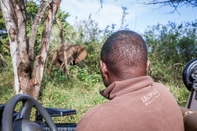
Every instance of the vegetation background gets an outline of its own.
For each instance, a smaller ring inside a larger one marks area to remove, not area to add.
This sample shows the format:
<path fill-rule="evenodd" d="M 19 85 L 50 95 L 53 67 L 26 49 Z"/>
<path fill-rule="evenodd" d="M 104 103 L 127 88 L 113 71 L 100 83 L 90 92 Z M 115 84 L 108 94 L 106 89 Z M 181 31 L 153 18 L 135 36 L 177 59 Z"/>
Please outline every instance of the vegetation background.
<path fill-rule="evenodd" d="M 85 112 L 94 106 L 105 102 L 106 100 L 99 93 L 100 90 L 105 88 L 101 80 L 99 66 L 100 52 L 102 45 L 108 36 L 115 31 L 114 28 L 114 24 L 107 26 L 105 30 L 100 30 L 96 21 L 92 20 L 91 15 L 87 19 L 76 21 L 75 26 L 71 26 L 66 20 L 69 16 L 69 13 L 66 13 L 59 10 L 58 15 L 61 20 L 64 31 L 65 40 L 67 43 L 80 44 L 84 46 L 88 53 L 88 57 L 78 65 L 72 66 L 69 67 L 71 75 L 71 79 L 67 80 L 65 75 L 61 73 L 58 69 L 54 67 L 52 76 L 49 76 L 48 69 L 53 53 L 60 45 L 59 30 L 56 23 L 54 25 L 52 31 L 48 58 L 45 67 L 44 76 L 42 81 L 41 92 L 39 99 L 39 102 L 45 107 L 53 107 L 75 109 L 78 113 L 65 119 L 65 117 L 59 118 L 53 118 L 59 122 L 77 122 Z M 147 28 L 143 34 L 141 34 L 144 38 L 147 44 L 149 56 L 148 55 L 151 65 L 148 74 L 157 82 L 163 83 L 175 97 L 180 106 L 185 106 L 189 93 L 182 81 L 182 73 L 185 66 L 189 61 L 197 57 L 197 20 L 184 23 L 178 24 L 170 22 L 165 25 L 153 25 Z M 11 96 L 15 95 L 13 88 L 13 81 L 14 77 L 9 49 L 9 43 L 1 11 L 0 14 L 0 79 L 0 103 L 6 103 Z M 38 9 L 36 4 L 32 0 L 28 1 L 29 7 L 27 10 L 33 14 Z M 119 29 L 129 29 L 123 23 Z M 39 47 L 39 37 L 38 37 L 36 46 Z M 40 24 L 40 29 L 43 27 Z"/>

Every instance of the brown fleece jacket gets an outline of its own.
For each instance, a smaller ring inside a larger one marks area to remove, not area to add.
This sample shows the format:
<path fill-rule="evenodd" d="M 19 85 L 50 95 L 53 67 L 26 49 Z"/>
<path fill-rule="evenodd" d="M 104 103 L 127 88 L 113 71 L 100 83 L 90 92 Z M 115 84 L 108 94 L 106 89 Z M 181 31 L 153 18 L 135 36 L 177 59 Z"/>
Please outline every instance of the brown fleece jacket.
<path fill-rule="evenodd" d="M 142 77 L 134 78 L 123 81 L 117 81 L 113 83 L 104 90 L 101 94 L 107 98 L 111 100 L 101 105 L 99 105 L 91 109 L 86 113 L 84 114 L 82 118 L 77 125 L 77 131 L 184 131 L 184 127 L 183 118 L 179 107 L 175 99 L 169 91 L 163 85 L 159 83 L 153 82 L 152 78 L 148 76 L 144 76 Z"/>

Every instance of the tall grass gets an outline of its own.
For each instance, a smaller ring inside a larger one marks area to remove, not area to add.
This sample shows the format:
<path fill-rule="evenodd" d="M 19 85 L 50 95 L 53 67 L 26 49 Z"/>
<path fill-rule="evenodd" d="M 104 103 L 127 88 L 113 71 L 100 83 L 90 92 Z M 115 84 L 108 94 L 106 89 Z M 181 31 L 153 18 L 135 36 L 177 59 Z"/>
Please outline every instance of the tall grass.
<path fill-rule="evenodd" d="M 77 114 L 73 115 L 67 117 L 53 118 L 55 122 L 78 122 L 81 117 L 86 111 L 95 106 L 103 103 L 107 100 L 102 97 L 99 92 L 100 90 L 105 88 L 102 83 L 100 75 L 96 74 L 90 74 L 87 68 L 80 68 L 76 66 L 77 67 L 72 67 L 70 68 L 71 72 L 71 77 L 68 81 L 65 76 L 66 75 L 61 74 L 61 72 L 55 69 L 52 77 L 50 77 L 45 73 L 43 78 L 39 100 L 40 103 L 45 107 L 53 107 L 62 108 L 75 109 L 77 112 Z M 1 77 L 0 78 L 0 103 L 6 103 L 10 97 L 14 96 L 13 83 L 13 72 L 5 67 L 4 71 L 0 72 Z M 178 87 L 172 83 L 166 83 L 166 88 L 168 88 L 170 92 L 174 95 L 177 101 L 180 106 L 185 106 L 189 93 L 185 87 Z"/>
<path fill-rule="evenodd" d="M 12 66 L 11 65 L 7 65 L 7 67 L 0 67 L 0 103 L 6 103 L 10 98 L 10 97 L 14 95 L 13 84 L 14 77 L 13 72 L 11 69 L 12 69 Z"/>
<path fill-rule="evenodd" d="M 104 87 L 100 80 L 96 83 L 91 81 L 91 77 L 96 77 L 92 75 L 88 75 L 86 80 L 81 80 L 75 76 L 72 75 L 70 79 L 68 81 L 60 72 L 56 72 L 55 79 L 51 78 L 47 76 L 44 78 L 43 83 L 40 99 L 39 99 L 41 103 L 42 103 L 44 107 L 57 107 L 62 108 L 75 109 L 77 112 L 77 114 L 73 116 L 68 119 L 70 122 L 75 122 L 79 120 L 82 114 L 86 112 L 87 110 L 96 105 L 103 103 L 106 100 L 99 94 L 99 90 L 103 89 Z M 65 120 L 63 117 L 63 121 Z M 56 78 L 60 79 L 57 80 Z M 84 73 L 84 72 L 85 71 L 81 72 Z M 96 76 L 99 77 L 101 76 Z"/>

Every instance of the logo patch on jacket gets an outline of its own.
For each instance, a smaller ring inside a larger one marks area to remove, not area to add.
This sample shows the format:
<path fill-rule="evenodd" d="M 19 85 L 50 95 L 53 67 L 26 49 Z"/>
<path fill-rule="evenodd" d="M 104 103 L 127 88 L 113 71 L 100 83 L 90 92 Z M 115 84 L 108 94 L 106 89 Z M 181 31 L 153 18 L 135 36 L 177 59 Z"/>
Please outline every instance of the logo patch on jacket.
<path fill-rule="evenodd" d="M 159 90 L 158 92 L 157 88 L 155 88 L 147 94 L 142 97 L 141 98 L 142 102 L 146 104 L 144 105 L 148 105 L 154 102 L 160 95 Z"/>

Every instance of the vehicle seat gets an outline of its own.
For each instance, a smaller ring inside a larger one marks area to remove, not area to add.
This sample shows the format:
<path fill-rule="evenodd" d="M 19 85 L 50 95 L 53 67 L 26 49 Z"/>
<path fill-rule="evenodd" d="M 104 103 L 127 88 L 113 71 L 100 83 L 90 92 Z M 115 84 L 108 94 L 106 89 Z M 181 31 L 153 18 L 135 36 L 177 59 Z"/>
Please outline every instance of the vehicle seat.
<path fill-rule="evenodd" d="M 197 131 L 197 111 L 189 109 L 185 107 L 180 107 L 183 117 L 184 124 L 185 128 L 185 131 Z"/>

